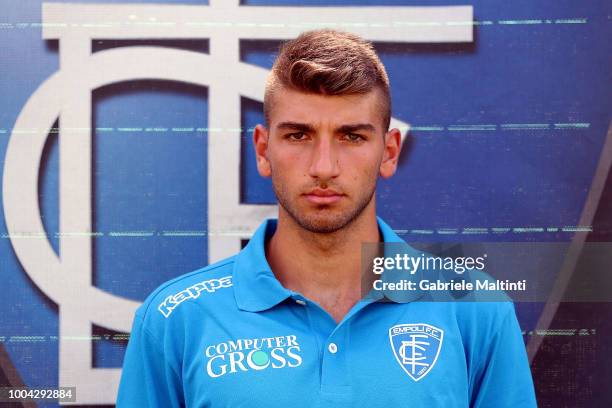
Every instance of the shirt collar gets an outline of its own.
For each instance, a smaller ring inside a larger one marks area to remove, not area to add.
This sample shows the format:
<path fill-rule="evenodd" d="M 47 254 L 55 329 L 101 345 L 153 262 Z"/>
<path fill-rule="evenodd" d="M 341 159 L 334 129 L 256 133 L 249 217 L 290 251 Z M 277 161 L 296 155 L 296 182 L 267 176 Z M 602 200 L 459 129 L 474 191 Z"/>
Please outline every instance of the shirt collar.
<path fill-rule="evenodd" d="M 283 287 L 273 273 L 267 261 L 265 254 L 265 244 L 273 235 L 277 226 L 277 219 L 266 219 L 258 228 L 248 243 L 237 255 L 234 268 L 233 282 L 235 299 L 239 308 L 246 311 L 257 312 L 271 308 L 290 297 L 298 296 L 298 294 Z M 384 243 L 402 243 L 412 250 L 381 218 L 377 216 L 378 226 Z M 395 296 L 391 293 L 371 292 L 367 297 L 374 301 L 385 298 L 394 302 L 402 303 L 414 300 L 414 296 L 409 299 Z"/>

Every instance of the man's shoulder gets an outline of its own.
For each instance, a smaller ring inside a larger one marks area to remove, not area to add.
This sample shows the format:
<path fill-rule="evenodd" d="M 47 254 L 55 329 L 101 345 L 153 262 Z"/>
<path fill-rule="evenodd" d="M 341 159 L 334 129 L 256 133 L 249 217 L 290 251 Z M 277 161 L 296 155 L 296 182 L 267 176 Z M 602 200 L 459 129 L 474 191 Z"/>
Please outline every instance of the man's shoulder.
<path fill-rule="evenodd" d="M 516 316 L 514 303 L 510 300 L 500 301 L 462 301 L 456 302 L 457 312 L 457 324 L 465 340 L 473 342 L 477 342 L 483 339 L 489 339 L 497 335 L 516 320 Z"/>
<path fill-rule="evenodd" d="M 201 310 L 202 306 L 212 303 L 228 296 L 233 297 L 233 291 L 227 290 L 233 286 L 233 272 L 237 254 L 233 256 L 174 278 L 158 286 L 145 300 L 136 313 L 136 318 L 140 318 L 144 321 L 150 323 L 167 320 L 181 311 L 197 309 Z M 215 298 L 214 300 L 208 298 Z"/>

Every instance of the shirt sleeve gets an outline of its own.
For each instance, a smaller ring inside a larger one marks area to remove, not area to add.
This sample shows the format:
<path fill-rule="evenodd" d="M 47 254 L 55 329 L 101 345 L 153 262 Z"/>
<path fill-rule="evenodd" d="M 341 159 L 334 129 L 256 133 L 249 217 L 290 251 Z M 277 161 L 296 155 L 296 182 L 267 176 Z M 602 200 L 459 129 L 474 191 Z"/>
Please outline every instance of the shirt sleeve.
<path fill-rule="evenodd" d="M 486 346 L 481 350 L 480 363 L 472 379 L 471 390 L 471 408 L 486 408 L 490 407 L 501 408 L 509 407 L 518 408 L 526 408 L 537 407 L 532 377 L 525 347 L 521 332 L 512 303 L 510 309 L 505 315 L 499 328 L 490 339 L 481 339 Z"/>
<path fill-rule="evenodd" d="M 177 368 L 169 364 L 161 344 L 146 328 L 141 317 L 138 312 L 135 317 L 124 361 L 116 405 L 117 408 L 147 407 L 152 408 L 161 407 L 165 408 L 184 407 L 184 400 L 182 394 L 182 384 Z"/>

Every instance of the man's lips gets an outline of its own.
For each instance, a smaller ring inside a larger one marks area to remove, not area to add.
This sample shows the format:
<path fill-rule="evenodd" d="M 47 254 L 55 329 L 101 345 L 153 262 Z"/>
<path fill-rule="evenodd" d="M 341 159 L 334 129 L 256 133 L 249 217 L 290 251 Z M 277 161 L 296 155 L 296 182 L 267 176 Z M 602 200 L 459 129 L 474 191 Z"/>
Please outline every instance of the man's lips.
<path fill-rule="evenodd" d="M 333 190 L 325 189 L 315 189 L 306 194 L 305 195 L 306 199 L 312 203 L 317 204 L 331 204 L 337 202 L 345 195 L 340 193 Z"/>

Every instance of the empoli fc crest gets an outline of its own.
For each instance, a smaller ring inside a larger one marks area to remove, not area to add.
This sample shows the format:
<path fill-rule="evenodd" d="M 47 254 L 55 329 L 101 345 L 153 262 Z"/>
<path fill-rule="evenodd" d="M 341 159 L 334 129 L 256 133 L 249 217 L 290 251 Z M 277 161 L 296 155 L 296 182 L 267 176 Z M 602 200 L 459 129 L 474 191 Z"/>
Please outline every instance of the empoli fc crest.
<path fill-rule="evenodd" d="M 415 381 L 418 381 L 430 372 L 436 362 L 440 352 L 443 340 L 444 331 L 431 325 L 423 323 L 416 323 L 414 324 L 402 324 L 393 326 L 389 330 L 389 337 L 392 349 L 396 359 L 405 372 Z"/>

